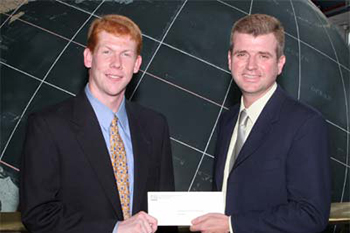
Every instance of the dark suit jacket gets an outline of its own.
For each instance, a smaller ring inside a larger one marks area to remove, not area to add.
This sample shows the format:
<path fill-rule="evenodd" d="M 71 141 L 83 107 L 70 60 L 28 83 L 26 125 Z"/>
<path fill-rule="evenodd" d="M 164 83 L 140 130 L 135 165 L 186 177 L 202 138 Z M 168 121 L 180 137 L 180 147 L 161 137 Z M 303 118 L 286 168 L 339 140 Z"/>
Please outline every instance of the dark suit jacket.
<path fill-rule="evenodd" d="M 331 195 L 329 162 L 330 158 L 328 152 L 327 127 L 325 121 L 319 113 L 307 106 L 291 98 L 279 86 L 267 103 L 252 129 L 229 175 L 228 181 L 226 203 L 226 214 L 231 216 L 231 223 L 234 233 L 290 233 L 313 233 L 322 231 L 327 225 L 329 215 Z M 239 106 L 235 106 L 221 117 L 219 124 L 217 145 L 214 162 L 215 170 L 214 185 L 217 190 L 222 189 L 224 167 L 231 137 L 237 118 Z"/>
<path fill-rule="evenodd" d="M 83 91 L 78 96 L 38 113 L 32 114 L 28 120 L 27 134 L 22 158 L 20 199 L 21 203 L 22 220 L 25 226 L 32 232 L 105 232 L 111 233 L 117 221 L 123 219 L 118 193 L 109 154 L 99 124 L 92 107 Z M 134 191 L 133 214 L 142 210 L 147 212 L 147 191 L 174 190 L 174 182 L 172 160 L 168 127 L 166 120 L 162 115 L 133 103 L 126 102 L 126 107 L 130 127 L 134 157 Z"/>

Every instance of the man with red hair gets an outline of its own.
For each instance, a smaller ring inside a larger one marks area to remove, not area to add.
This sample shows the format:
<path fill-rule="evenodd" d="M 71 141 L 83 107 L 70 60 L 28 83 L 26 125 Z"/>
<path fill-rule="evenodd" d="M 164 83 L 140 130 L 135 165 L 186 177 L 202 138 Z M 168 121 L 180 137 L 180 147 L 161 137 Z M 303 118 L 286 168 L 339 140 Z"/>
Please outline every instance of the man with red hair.
<path fill-rule="evenodd" d="M 125 100 L 125 90 L 134 73 L 138 73 L 142 60 L 140 54 L 142 46 L 141 32 L 137 25 L 127 17 L 116 15 L 107 15 L 94 21 L 89 29 L 87 47 L 84 52 L 84 64 L 89 70 L 89 80 L 84 90 L 76 96 L 54 106 L 49 107 L 38 113 L 30 114 L 28 121 L 27 135 L 22 157 L 20 198 L 23 223 L 30 232 L 73 232 L 120 233 L 141 232 L 145 233 L 160 232 L 155 218 L 147 214 L 147 191 L 174 191 L 174 179 L 168 125 L 164 116 L 137 104 Z"/>

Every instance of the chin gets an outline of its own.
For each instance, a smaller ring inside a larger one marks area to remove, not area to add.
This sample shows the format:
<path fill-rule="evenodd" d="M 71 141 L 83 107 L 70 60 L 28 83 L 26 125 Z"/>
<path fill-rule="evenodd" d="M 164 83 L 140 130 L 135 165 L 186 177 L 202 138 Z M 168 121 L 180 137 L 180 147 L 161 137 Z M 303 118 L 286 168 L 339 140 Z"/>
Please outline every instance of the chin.
<path fill-rule="evenodd" d="M 242 85 L 240 85 L 240 87 L 241 89 L 246 92 L 251 93 L 258 92 L 260 90 L 259 86 L 251 83 L 246 83 Z"/>

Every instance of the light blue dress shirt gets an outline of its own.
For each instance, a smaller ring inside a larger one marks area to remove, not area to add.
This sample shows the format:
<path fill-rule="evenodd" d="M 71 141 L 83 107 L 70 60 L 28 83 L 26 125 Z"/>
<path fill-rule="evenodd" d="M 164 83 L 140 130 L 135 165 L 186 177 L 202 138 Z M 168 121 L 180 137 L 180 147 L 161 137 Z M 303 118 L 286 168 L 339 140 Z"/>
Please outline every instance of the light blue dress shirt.
<path fill-rule="evenodd" d="M 108 151 L 110 152 L 110 129 L 111 123 L 115 115 L 117 116 L 118 120 L 118 129 L 121 137 L 123 141 L 126 152 L 128 166 L 129 178 L 130 204 L 130 212 L 132 212 L 133 201 L 134 179 L 134 161 L 130 130 L 129 125 L 128 119 L 125 106 L 125 96 L 123 99 L 117 113 L 115 113 L 105 105 L 98 100 L 98 99 L 93 96 L 87 84 L 85 88 L 85 92 L 88 99 L 92 106 L 98 120 Z M 116 232 L 117 228 L 117 224 L 113 231 Z"/>

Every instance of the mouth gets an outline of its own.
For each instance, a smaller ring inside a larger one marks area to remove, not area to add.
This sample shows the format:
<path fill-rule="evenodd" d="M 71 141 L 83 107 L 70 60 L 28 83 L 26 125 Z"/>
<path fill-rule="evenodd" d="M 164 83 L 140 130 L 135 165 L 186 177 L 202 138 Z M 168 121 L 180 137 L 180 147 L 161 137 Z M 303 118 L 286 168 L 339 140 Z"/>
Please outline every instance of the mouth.
<path fill-rule="evenodd" d="M 243 76 L 242 74 L 243 78 L 249 81 L 251 80 L 252 81 L 257 79 L 260 78 L 260 75 L 254 74 L 243 74 Z"/>
<path fill-rule="evenodd" d="M 107 74 L 106 74 L 107 77 L 113 79 L 121 79 L 122 77 L 122 75 Z"/>

